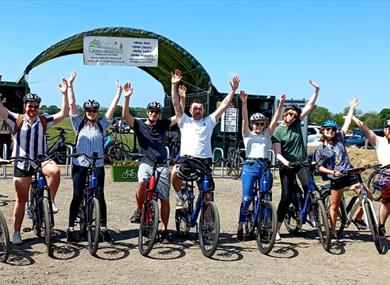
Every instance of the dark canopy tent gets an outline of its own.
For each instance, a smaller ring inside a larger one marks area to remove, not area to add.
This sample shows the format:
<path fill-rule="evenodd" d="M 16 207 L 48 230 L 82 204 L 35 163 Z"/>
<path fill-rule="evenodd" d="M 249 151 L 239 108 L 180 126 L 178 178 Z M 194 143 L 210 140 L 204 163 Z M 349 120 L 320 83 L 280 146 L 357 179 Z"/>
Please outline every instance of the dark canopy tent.
<path fill-rule="evenodd" d="M 26 81 L 26 77 L 33 68 L 49 60 L 59 57 L 72 54 L 83 53 L 83 36 L 104 36 L 121 37 L 142 38 L 157 39 L 159 42 L 158 67 L 139 67 L 161 83 L 166 93 L 170 94 L 170 71 L 177 69 L 181 69 L 183 76 L 183 81 L 187 86 L 189 93 L 217 91 L 212 85 L 210 77 L 206 71 L 198 61 L 182 47 L 170 40 L 162 36 L 145 30 L 119 27 L 113 28 L 101 28 L 77 34 L 61 41 L 55 44 L 38 55 L 26 68 L 18 82 Z"/>

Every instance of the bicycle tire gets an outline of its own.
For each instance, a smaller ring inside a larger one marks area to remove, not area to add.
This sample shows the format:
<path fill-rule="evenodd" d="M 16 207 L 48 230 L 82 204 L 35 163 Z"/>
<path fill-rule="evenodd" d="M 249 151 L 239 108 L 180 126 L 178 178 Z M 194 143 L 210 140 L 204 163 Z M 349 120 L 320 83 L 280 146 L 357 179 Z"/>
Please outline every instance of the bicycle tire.
<path fill-rule="evenodd" d="M 93 197 L 89 202 L 87 206 L 89 208 L 87 211 L 88 214 L 87 227 L 88 248 L 91 255 L 95 256 L 98 249 L 99 242 L 100 228 L 101 219 L 100 214 L 100 207 L 99 200 L 95 197 Z"/>
<path fill-rule="evenodd" d="M 367 184 L 368 189 L 372 194 L 373 200 L 376 201 L 380 201 L 382 197 L 382 193 L 378 184 L 378 183 L 380 176 L 380 169 L 376 169 L 378 170 L 374 170 L 370 175 L 367 181 L 368 181 Z"/>
<path fill-rule="evenodd" d="M 340 236 L 343 232 L 346 226 L 347 222 L 347 213 L 345 207 L 345 205 L 341 199 L 340 204 L 340 206 L 339 206 L 335 229 L 338 235 Z M 330 198 L 330 191 L 331 190 L 327 191 L 322 195 L 322 199 L 324 202 L 325 209 L 327 214 L 329 226 L 331 225 L 330 212 L 331 201 Z M 331 230 L 330 226 L 328 230 Z"/>
<path fill-rule="evenodd" d="M 275 206 L 272 202 L 264 199 L 261 203 L 261 206 L 258 217 L 256 241 L 260 252 L 264 254 L 268 254 L 272 249 L 275 243 L 277 230 L 276 231 L 277 223 L 277 214 Z"/>
<path fill-rule="evenodd" d="M 375 219 L 374 215 L 375 215 L 370 203 L 368 202 L 364 202 L 364 207 L 368 224 L 371 232 L 371 235 L 378 253 L 383 254 L 385 251 L 385 244 L 381 237 L 379 235 L 378 226 Z"/>
<path fill-rule="evenodd" d="M 30 207 L 33 215 L 32 218 L 32 228 L 34 232 L 37 237 L 41 237 L 41 224 L 39 221 L 39 216 L 41 216 L 40 210 L 36 201 L 36 197 L 34 193 L 36 192 L 36 184 L 32 184 L 30 188 L 29 193 Z"/>
<path fill-rule="evenodd" d="M 326 251 L 329 251 L 330 247 L 330 234 L 328 218 L 327 211 L 326 213 L 325 207 L 322 200 L 318 199 L 313 203 L 313 217 L 317 223 L 316 228 L 317 228 L 321 244 Z"/>
<path fill-rule="evenodd" d="M 53 256 L 53 248 L 51 235 L 52 229 L 51 213 L 50 212 L 49 202 L 48 198 L 44 197 L 42 200 L 43 220 L 43 226 L 45 238 L 45 242 L 48 256 L 51 257 Z"/>
<path fill-rule="evenodd" d="M 10 240 L 8 228 L 5 217 L 4 216 L 2 212 L 0 210 L 0 262 L 6 262 L 9 256 L 11 244 L 10 245 Z"/>
<path fill-rule="evenodd" d="M 144 206 L 143 214 L 141 218 L 140 226 L 139 230 L 138 243 L 139 252 L 140 252 L 142 256 L 147 256 L 152 249 L 156 240 L 157 233 L 159 221 L 159 209 L 157 201 L 153 200 L 147 202 Z"/>
<path fill-rule="evenodd" d="M 219 239 L 220 229 L 220 221 L 218 209 L 216 205 L 213 201 L 205 201 L 202 206 L 200 217 L 199 226 L 199 232 L 198 232 L 201 251 L 202 251 L 203 255 L 210 258 L 215 252 L 217 248 Z"/>
<path fill-rule="evenodd" d="M 111 163 L 115 161 L 123 161 L 127 159 L 127 154 L 125 149 L 118 145 L 114 145 L 110 147 L 108 151 L 109 159 L 109 160 Z"/>
<path fill-rule="evenodd" d="M 291 205 L 287 211 L 287 212 L 284 219 L 284 223 L 289 233 L 295 234 L 299 232 L 302 226 L 302 224 L 298 218 L 298 214 L 299 215 L 294 205 Z"/>

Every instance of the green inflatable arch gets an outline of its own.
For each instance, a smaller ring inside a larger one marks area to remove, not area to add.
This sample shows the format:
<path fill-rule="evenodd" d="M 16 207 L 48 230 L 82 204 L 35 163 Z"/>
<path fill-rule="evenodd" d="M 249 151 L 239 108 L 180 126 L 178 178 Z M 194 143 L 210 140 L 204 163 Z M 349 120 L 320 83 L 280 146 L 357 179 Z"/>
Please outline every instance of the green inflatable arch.
<path fill-rule="evenodd" d="M 159 43 L 158 67 L 139 67 L 161 83 L 165 92 L 169 94 L 171 86 L 170 79 L 170 71 L 177 69 L 181 69 L 183 76 L 183 81 L 187 86 L 189 93 L 208 92 L 216 91 L 211 82 L 210 76 L 198 61 L 182 47 L 170 40 L 162 36 L 145 30 L 120 27 L 104 28 L 96 29 L 77 34 L 61 41 L 48 48 L 36 57 L 26 68 L 18 82 L 20 83 L 26 80 L 29 73 L 33 68 L 45 62 L 55 58 L 67 55 L 79 53 L 83 53 L 83 36 L 105 36 L 120 37 L 143 38 L 157 39 Z"/>

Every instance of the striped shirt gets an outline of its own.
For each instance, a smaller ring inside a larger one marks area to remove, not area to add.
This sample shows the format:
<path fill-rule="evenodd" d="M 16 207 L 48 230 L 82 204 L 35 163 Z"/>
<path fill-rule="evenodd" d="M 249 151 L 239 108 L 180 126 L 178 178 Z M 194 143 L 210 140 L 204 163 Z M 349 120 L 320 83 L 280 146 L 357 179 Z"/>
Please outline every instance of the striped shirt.
<path fill-rule="evenodd" d="M 105 132 L 112 122 L 112 120 L 109 121 L 105 116 L 98 119 L 103 129 L 103 135 L 101 132 L 96 122 L 90 125 L 85 121 L 83 126 L 79 133 L 79 128 L 84 119 L 79 113 L 76 115 L 70 115 L 72 126 L 75 133 L 78 136 L 76 144 L 76 152 L 81 154 L 85 154 L 92 157 L 94 152 L 98 152 L 98 157 L 103 157 L 104 153 L 103 141 Z M 90 167 L 90 162 L 87 158 L 83 156 L 78 157 L 73 159 L 73 164 L 86 167 Z M 104 159 L 100 159 L 96 161 L 96 167 L 104 166 Z"/>
<path fill-rule="evenodd" d="M 36 160 L 38 155 L 46 155 L 48 147 L 47 146 L 47 141 L 45 132 L 39 116 L 36 116 L 35 122 L 31 123 L 25 114 L 24 119 L 20 125 L 18 130 L 14 131 L 15 127 L 16 121 L 19 116 L 19 114 L 8 111 L 8 116 L 6 121 L 13 133 L 13 146 L 12 157 L 27 157 L 33 160 Z M 24 170 L 30 170 L 30 163 L 26 161 L 15 161 L 14 164 L 17 168 Z M 54 125 L 54 116 L 45 116 L 47 121 L 47 128 L 48 128 Z"/>

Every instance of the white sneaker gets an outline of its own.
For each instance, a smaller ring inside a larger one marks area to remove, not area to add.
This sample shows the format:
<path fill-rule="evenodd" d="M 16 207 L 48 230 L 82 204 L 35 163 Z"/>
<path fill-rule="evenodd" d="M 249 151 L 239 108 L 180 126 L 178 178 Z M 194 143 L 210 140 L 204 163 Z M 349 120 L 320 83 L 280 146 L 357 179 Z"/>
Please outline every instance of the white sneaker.
<path fill-rule="evenodd" d="M 281 239 L 279 231 L 277 231 L 276 234 L 275 241 L 281 241 Z"/>
<path fill-rule="evenodd" d="M 22 241 L 20 232 L 14 232 L 12 242 L 13 245 L 19 245 L 23 243 Z"/>
<path fill-rule="evenodd" d="M 186 193 L 182 193 L 181 197 L 178 195 L 176 195 L 176 209 L 187 209 L 188 207 L 188 197 Z"/>
<path fill-rule="evenodd" d="M 57 214 L 59 211 L 59 210 L 54 201 L 52 201 L 52 208 L 53 214 Z"/>

